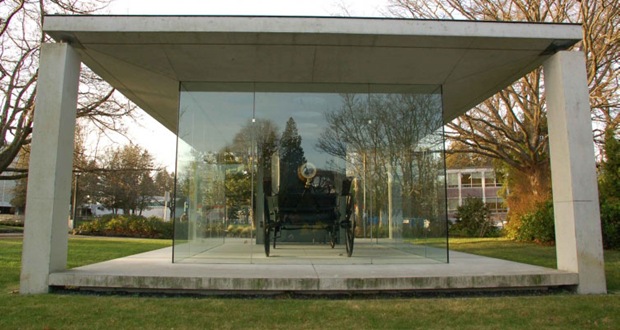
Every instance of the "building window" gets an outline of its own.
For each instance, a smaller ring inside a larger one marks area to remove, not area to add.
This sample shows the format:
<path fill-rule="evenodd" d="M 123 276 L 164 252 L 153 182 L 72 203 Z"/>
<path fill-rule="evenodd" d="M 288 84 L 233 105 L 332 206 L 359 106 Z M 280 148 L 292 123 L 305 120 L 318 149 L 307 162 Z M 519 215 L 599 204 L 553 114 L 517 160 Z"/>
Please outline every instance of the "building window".
<path fill-rule="evenodd" d="M 486 199 L 485 203 L 487 207 L 492 213 L 496 213 L 507 212 L 507 210 L 503 203 L 503 199 L 498 197 L 496 198 L 486 198 Z"/>
<path fill-rule="evenodd" d="M 485 187 L 501 187 L 502 185 L 502 179 L 501 174 L 495 173 L 494 171 L 490 171 L 488 172 L 484 172 L 485 182 Z"/>
<path fill-rule="evenodd" d="M 458 187 L 458 173 L 448 173 L 447 176 L 447 184 L 449 188 L 454 188 Z"/>
<path fill-rule="evenodd" d="M 478 172 L 479 173 L 462 173 L 461 176 L 461 183 L 462 187 L 482 187 L 482 173 Z"/>
<path fill-rule="evenodd" d="M 451 198 L 447 200 L 448 204 L 448 211 L 456 211 L 459 205 L 459 201 L 458 198 Z"/>

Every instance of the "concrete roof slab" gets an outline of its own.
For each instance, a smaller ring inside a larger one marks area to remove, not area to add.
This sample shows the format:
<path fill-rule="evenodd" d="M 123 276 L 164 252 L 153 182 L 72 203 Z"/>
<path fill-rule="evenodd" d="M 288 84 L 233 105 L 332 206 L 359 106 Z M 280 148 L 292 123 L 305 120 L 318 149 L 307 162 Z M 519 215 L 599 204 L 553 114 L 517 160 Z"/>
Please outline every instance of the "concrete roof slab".
<path fill-rule="evenodd" d="M 179 81 L 280 83 L 427 84 L 443 86 L 444 120 L 448 121 L 479 103 L 538 66 L 555 50 L 567 48 L 581 39 L 580 25 L 361 18 L 269 17 L 182 16 L 48 16 L 43 30 L 55 40 L 73 43 L 85 64 L 168 128 L 176 133 Z"/>

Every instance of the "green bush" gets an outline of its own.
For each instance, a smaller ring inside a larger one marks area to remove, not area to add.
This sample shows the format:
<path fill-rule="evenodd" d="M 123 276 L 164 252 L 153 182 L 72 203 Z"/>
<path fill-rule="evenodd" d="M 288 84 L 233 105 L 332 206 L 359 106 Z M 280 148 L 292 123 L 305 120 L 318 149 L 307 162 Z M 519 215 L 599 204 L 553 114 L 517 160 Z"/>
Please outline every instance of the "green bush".
<path fill-rule="evenodd" d="M 402 234 L 404 238 L 424 238 L 428 236 L 428 228 L 425 228 L 425 223 L 423 218 L 410 218 L 408 224 L 403 225 Z"/>
<path fill-rule="evenodd" d="M 604 160 L 600 165 L 599 187 L 600 197 L 601 226 L 602 228 L 603 244 L 605 248 L 614 249 L 620 247 L 620 142 L 616 137 L 616 130 L 607 130 L 605 133 Z"/>
<path fill-rule="evenodd" d="M 245 238 L 250 238 L 254 236 L 255 232 L 252 228 L 251 225 L 234 225 L 232 224 L 227 227 L 227 231 L 226 234 L 228 237 Z"/>
<path fill-rule="evenodd" d="M 106 223 L 111 219 L 105 220 L 102 218 L 96 219 L 91 221 L 82 223 L 73 230 L 73 235 L 82 235 L 103 236 L 104 234 L 104 230 Z"/>
<path fill-rule="evenodd" d="M 243 227 L 238 225 L 229 225 L 227 228 L 227 236 L 232 237 L 241 237 L 242 231 L 243 231 Z"/>
<path fill-rule="evenodd" d="M 5 221 L 0 221 L 0 225 L 2 225 L 14 227 L 24 227 L 24 225 L 23 221 L 17 220 L 7 220 Z"/>
<path fill-rule="evenodd" d="M 620 248 L 620 202 L 617 202 L 609 200 L 601 203 L 601 224 L 602 228 L 603 244 L 604 248 L 609 249 L 616 249 Z"/>
<path fill-rule="evenodd" d="M 524 241 L 535 242 L 544 244 L 553 243 L 555 240 L 554 217 L 553 203 L 551 199 L 546 202 L 539 204 L 533 212 L 526 214 L 520 217 L 521 225 L 516 233 L 515 238 L 520 241 Z"/>
<path fill-rule="evenodd" d="M 493 237 L 498 235 L 499 229 L 495 228 L 489 218 L 490 212 L 488 208 L 480 198 L 467 197 L 462 205 L 457 208 L 456 216 L 457 220 L 450 228 L 450 234 L 454 236 L 477 237 Z"/>
<path fill-rule="evenodd" d="M 199 223 L 197 226 L 197 231 L 199 234 L 202 233 L 202 236 L 198 236 L 201 237 L 207 238 L 212 237 L 222 237 L 225 233 L 225 228 L 223 224 L 218 222 L 219 223 L 213 223 L 209 224 Z"/>
<path fill-rule="evenodd" d="M 187 221 L 182 221 L 178 218 L 175 218 L 174 227 L 174 239 L 177 240 L 187 240 L 189 237 L 189 222 Z"/>
<path fill-rule="evenodd" d="M 173 230 L 172 222 L 164 222 L 161 218 L 153 217 L 146 218 L 142 216 L 131 215 L 127 216 L 123 215 L 107 215 L 97 219 L 83 223 L 73 230 L 73 234 L 80 235 L 105 236 L 132 237 L 147 238 L 161 238 L 168 239 L 172 238 Z"/>
<path fill-rule="evenodd" d="M 254 231 L 250 225 L 242 227 L 242 229 L 240 233 L 241 237 L 251 237 L 255 236 L 255 229 Z"/>

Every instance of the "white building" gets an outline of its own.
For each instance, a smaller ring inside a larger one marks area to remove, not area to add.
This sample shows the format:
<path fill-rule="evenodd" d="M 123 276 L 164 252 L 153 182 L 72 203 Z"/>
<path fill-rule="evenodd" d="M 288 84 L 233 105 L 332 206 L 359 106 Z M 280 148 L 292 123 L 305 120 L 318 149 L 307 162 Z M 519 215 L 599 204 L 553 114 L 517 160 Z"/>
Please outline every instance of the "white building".
<path fill-rule="evenodd" d="M 465 168 L 461 169 L 446 169 L 447 185 L 447 198 L 448 218 L 455 221 L 455 214 L 458 207 L 462 205 L 464 200 L 469 197 L 477 198 L 481 198 L 491 213 L 491 219 L 499 226 L 503 226 L 506 219 L 507 208 L 502 197 L 497 195 L 503 187 L 502 180 L 492 168 Z"/>

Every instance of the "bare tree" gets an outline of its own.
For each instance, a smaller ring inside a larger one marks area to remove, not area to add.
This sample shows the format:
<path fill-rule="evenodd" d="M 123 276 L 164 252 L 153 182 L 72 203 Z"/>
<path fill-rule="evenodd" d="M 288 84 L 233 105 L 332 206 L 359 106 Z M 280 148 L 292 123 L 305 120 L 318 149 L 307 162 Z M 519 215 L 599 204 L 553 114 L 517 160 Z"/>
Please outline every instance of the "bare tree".
<path fill-rule="evenodd" d="M 81 176 L 79 180 L 80 187 L 77 199 L 72 196 L 71 201 L 77 200 L 78 203 L 83 203 L 87 194 L 91 194 L 95 197 L 95 192 L 98 188 L 97 181 L 98 180 L 97 173 L 99 169 L 96 161 L 87 156 L 86 151 L 86 128 L 77 124 L 75 132 L 75 138 L 73 159 L 74 167 L 74 175 L 72 180 L 78 180 L 76 176 Z M 10 204 L 21 210 L 25 210 L 27 187 L 27 175 L 17 179 L 16 185 L 13 190 L 14 197 Z M 17 168 L 26 170 L 29 166 L 30 152 L 30 145 L 23 145 L 14 163 Z M 72 181 L 72 187 L 75 187 L 75 181 Z M 72 189 L 72 194 L 75 193 Z"/>
<path fill-rule="evenodd" d="M 590 92 L 590 103 L 592 108 L 594 120 L 600 124 L 595 130 L 595 139 L 599 146 L 604 145 L 606 131 L 617 136 L 620 124 L 620 1 L 614 0 L 580 1 L 578 22 L 582 22 L 584 30 L 582 43 L 578 47 L 585 52 L 587 60 L 587 73 Z"/>
<path fill-rule="evenodd" d="M 246 164 L 248 168 L 252 168 L 249 154 L 254 146 L 256 149 L 256 161 L 264 167 L 265 171 L 271 169 L 271 157 L 275 152 L 278 147 L 278 128 L 274 121 L 259 118 L 253 121 L 249 120 L 235 135 L 232 142 L 218 152 L 222 155 L 229 152 L 236 157 L 240 158 L 241 163 Z"/>
<path fill-rule="evenodd" d="M 418 18 L 464 19 L 473 20 L 547 22 L 583 22 L 584 41 L 576 46 L 586 53 L 592 115 L 598 124 L 595 130 L 596 141 L 601 143 L 605 130 L 618 131 L 618 77 L 620 45 L 618 30 L 620 26 L 618 15 L 620 4 L 617 0 L 560 0 L 550 1 L 528 0 L 508 0 L 504 1 L 482 0 L 461 1 L 457 0 L 391 0 L 391 12 L 395 15 Z M 449 124 L 448 138 L 454 142 L 454 152 L 471 152 L 502 161 L 509 176 L 521 187 L 510 188 L 514 199 L 511 211 L 518 209 L 516 202 L 529 201 L 521 209 L 526 211 L 540 201 L 548 198 L 550 192 L 547 123 L 542 69 L 537 69 Z M 529 194 L 529 199 L 524 195 L 517 196 L 519 191 Z"/>
<path fill-rule="evenodd" d="M 390 177 L 402 187 L 402 210 L 405 217 L 424 216 L 431 217 L 437 210 L 433 206 L 434 193 L 436 178 L 436 169 L 443 166 L 442 158 L 437 156 L 434 150 L 443 150 L 443 137 L 436 131 L 442 127 L 441 111 L 437 111 L 441 105 L 439 95 L 409 94 L 376 94 L 342 94 L 342 106 L 338 109 L 324 113 L 327 124 L 316 145 L 317 149 L 349 162 L 348 167 L 356 170 L 367 183 L 369 195 L 376 210 L 383 210 L 387 209 L 388 195 L 387 188 Z"/>
<path fill-rule="evenodd" d="M 90 14 L 105 7 L 110 0 L 89 0 L 85 1 L 69 0 L 4 0 L 0 9 L 0 88 L 2 92 L 0 96 L 0 179 L 16 179 L 27 175 L 27 169 L 10 167 L 22 148 L 30 144 L 35 112 L 36 85 L 38 76 L 38 59 L 41 44 L 51 40 L 41 32 L 45 14 Z M 104 129 L 118 129 L 117 120 L 122 117 L 131 113 L 133 107 L 128 106 L 110 86 L 106 84 L 89 70 L 84 67 L 80 79 L 77 117 L 86 118 L 98 127 Z"/>

